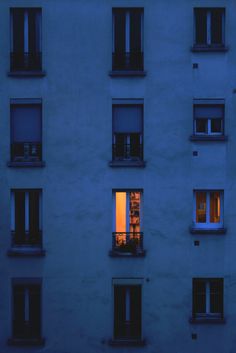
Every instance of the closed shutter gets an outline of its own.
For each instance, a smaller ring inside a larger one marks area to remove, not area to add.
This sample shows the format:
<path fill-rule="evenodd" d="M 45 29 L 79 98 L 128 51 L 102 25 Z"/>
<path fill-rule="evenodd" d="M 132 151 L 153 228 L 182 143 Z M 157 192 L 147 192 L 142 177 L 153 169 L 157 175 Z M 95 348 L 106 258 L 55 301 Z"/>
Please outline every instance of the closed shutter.
<path fill-rule="evenodd" d="M 224 111 L 224 107 L 221 105 L 195 105 L 194 108 L 194 114 L 195 118 L 209 118 L 213 119 L 217 118 L 222 119 L 223 117 Z"/>
<path fill-rule="evenodd" d="M 142 106 L 140 105 L 114 105 L 113 108 L 113 132 L 116 133 L 141 133 L 142 131 Z"/>

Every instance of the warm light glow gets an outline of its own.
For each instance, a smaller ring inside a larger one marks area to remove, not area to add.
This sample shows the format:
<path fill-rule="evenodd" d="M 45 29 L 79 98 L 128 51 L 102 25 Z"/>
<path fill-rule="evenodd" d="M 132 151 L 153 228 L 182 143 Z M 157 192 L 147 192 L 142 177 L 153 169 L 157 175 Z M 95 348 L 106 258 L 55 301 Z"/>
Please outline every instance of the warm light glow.
<path fill-rule="evenodd" d="M 213 223 L 219 223 L 220 221 L 220 193 L 218 192 L 211 192 L 210 195 L 210 222 Z"/>
<path fill-rule="evenodd" d="M 126 232 L 126 194 L 127 196 L 126 192 L 116 192 L 116 232 Z"/>
<path fill-rule="evenodd" d="M 206 192 L 196 192 L 196 222 L 199 223 L 206 223 Z"/>

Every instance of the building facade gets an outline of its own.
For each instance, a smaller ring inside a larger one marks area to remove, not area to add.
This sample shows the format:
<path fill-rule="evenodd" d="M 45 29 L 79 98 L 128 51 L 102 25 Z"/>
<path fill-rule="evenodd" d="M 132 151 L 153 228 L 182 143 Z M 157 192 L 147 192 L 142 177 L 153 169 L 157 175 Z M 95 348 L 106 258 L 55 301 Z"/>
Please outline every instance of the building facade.
<path fill-rule="evenodd" d="M 64 353 L 131 352 L 159 353 L 199 352 L 236 353 L 236 303 L 235 224 L 236 126 L 235 121 L 236 101 L 236 27 L 234 16 L 236 5 L 235 0 L 148 0 L 1 0 L 0 5 L 1 60 L 0 109 L 0 191 L 0 254 L 1 258 L 0 313 L 0 353 L 33 352 Z"/>

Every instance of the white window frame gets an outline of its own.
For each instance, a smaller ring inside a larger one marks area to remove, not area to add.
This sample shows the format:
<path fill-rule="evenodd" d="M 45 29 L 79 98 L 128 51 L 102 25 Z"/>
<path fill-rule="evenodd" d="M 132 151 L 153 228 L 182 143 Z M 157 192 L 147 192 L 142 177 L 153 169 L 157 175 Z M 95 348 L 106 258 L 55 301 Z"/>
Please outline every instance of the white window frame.
<path fill-rule="evenodd" d="M 194 133 L 195 135 L 214 136 L 222 136 L 224 134 L 223 131 L 223 117 L 217 119 L 221 121 L 221 132 L 212 132 L 211 129 L 211 121 L 216 118 L 207 118 L 204 120 L 207 120 L 207 131 L 206 133 L 202 132 L 197 132 L 197 120 L 200 119 L 198 120 L 202 119 L 200 118 L 194 118 L 194 129 L 195 129 Z M 203 119 L 205 118 L 202 118 Z"/>
<path fill-rule="evenodd" d="M 216 229 L 223 228 L 223 218 L 224 220 L 223 211 L 224 207 L 223 206 L 224 198 L 224 194 L 223 190 L 209 190 L 199 189 L 195 189 L 194 192 L 194 198 L 193 217 L 193 224 L 195 228 L 208 229 Z M 214 223 L 210 222 L 210 193 L 212 192 L 219 192 L 220 194 L 220 222 L 216 223 Z M 197 192 L 205 192 L 206 194 L 206 221 L 205 223 L 201 223 L 197 222 L 196 217 L 196 196 Z"/>

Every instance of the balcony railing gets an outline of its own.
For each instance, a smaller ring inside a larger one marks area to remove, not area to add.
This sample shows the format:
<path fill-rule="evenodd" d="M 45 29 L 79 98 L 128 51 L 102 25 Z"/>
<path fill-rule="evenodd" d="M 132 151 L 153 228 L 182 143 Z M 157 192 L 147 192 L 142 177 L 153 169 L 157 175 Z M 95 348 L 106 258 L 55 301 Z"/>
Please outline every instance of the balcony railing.
<path fill-rule="evenodd" d="M 11 52 L 11 63 L 10 67 L 11 71 L 38 71 L 42 70 L 42 53 L 40 52 L 25 53 L 21 52 Z"/>
<path fill-rule="evenodd" d="M 115 331 L 115 338 L 118 339 L 133 340 L 140 339 L 141 337 L 141 322 L 139 321 L 122 321 L 117 323 Z"/>
<path fill-rule="evenodd" d="M 21 142 L 19 143 L 12 143 L 11 146 L 11 161 L 14 162 L 37 162 L 42 160 L 42 144 L 37 142 Z"/>
<path fill-rule="evenodd" d="M 125 52 L 127 53 L 121 52 L 114 52 L 112 58 L 113 58 L 112 63 L 112 68 L 113 70 L 136 71 L 143 71 L 143 52 Z"/>
<path fill-rule="evenodd" d="M 142 253 L 143 251 L 143 233 L 141 232 L 113 232 L 112 235 L 112 250 L 116 252 L 125 253 L 130 253 L 135 254 Z"/>
<path fill-rule="evenodd" d="M 143 145 L 141 144 L 114 144 L 112 145 L 113 155 L 113 160 L 143 160 Z"/>
<path fill-rule="evenodd" d="M 42 244 L 42 232 L 40 231 L 30 231 L 32 232 L 27 231 L 23 232 L 17 232 L 13 231 L 11 232 L 12 238 L 12 246 L 41 246 Z"/>

